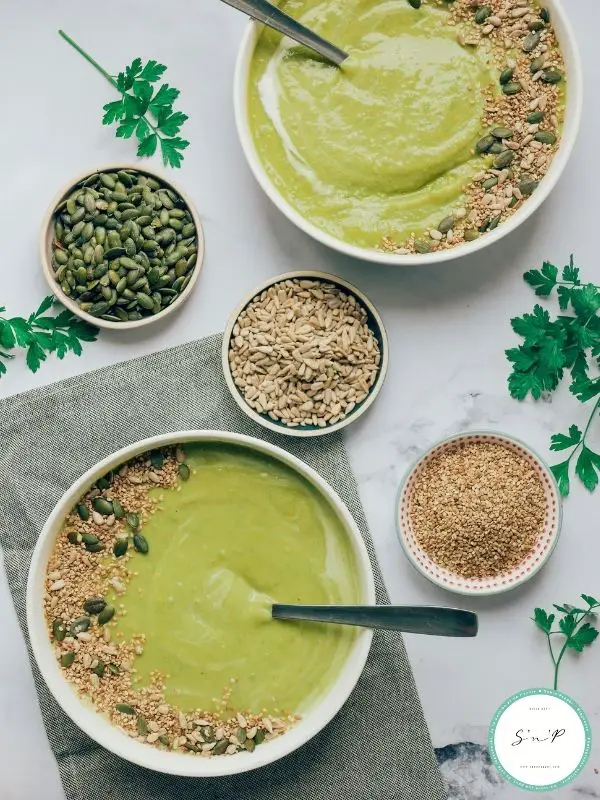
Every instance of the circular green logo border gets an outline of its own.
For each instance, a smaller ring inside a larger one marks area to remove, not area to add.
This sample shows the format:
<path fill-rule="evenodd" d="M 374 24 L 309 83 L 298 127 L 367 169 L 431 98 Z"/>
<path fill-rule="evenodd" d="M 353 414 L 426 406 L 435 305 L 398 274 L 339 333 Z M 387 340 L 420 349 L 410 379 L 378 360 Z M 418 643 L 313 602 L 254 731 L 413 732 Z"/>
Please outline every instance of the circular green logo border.
<path fill-rule="evenodd" d="M 488 750 L 493 764 L 502 777 L 514 786 L 525 790 L 538 792 L 552 790 L 564 787 L 573 781 L 582 770 L 589 759 L 591 753 L 592 735 L 590 723 L 583 709 L 569 696 L 559 691 L 545 688 L 523 690 L 511 696 L 503 702 L 496 712 L 491 723 L 488 736 Z M 502 715 L 514 702 L 523 698 L 538 695 L 547 695 L 557 697 L 566 703 L 575 711 L 582 723 L 584 729 L 586 742 L 585 748 L 579 763 L 571 773 L 560 781 L 552 784 L 541 786 L 534 786 L 523 782 L 515 778 L 506 771 L 500 762 L 497 755 L 494 741 L 497 725 Z"/>

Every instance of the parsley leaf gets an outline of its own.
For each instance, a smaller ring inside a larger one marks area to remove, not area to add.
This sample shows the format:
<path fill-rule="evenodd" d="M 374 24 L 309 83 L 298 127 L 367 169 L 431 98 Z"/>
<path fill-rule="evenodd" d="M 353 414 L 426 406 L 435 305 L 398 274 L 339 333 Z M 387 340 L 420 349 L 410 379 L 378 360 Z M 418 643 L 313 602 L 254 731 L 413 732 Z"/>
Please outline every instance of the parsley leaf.
<path fill-rule="evenodd" d="M 13 353 L 7 352 L 18 347 L 26 350 L 26 364 L 32 372 L 36 372 L 51 353 L 56 354 L 58 358 L 62 358 L 70 352 L 80 356 L 82 352 L 81 341 L 93 341 L 97 338 L 98 330 L 94 327 L 76 317 L 69 310 L 64 309 L 56 315 L 46 315 L 55 302 L 51 295 L 44 298 L 37 310 L 26 319 L 21 317 L 5 318 L 0 316 L 0 377 L 6 373 L 6 366 L 3 360 L 13 358 Z M 2 306 L 0 312 L 5 311 Z"/>
<path fill-rule="evenodd" d="M 566 460 L 551 467 L 562 494 L 567 495 L 570 488 L 570 469 L 574 465 L 576 474 L 590 492 L 599 484 L 600 456 L 590 448 L 588 438 L 590 427 L 600 409 L 600 378 L 597 373 L 600 368 L 600 287 L 593 284 L 581 284 L 579 268 L 575 267 L 572 255 L 568 263 L 560 272 L 556 266 L 545 261 L 540 269 L 530 270 L 524 274 L 524 279 L 540 297 L 551 297 L 555 289 L 561 314 L 553 318 L 548 310 L 537 303 L 531 312 L 510 320 L 514 332 L 523 339 L 522 344 L 504 351 L 512 367 L 508 380 L 508 389 L 513 398 L 524 401 L 529 394 L 535 400 L 556 389 L 566 375 L 570 375 L 570 392 L 582 403 L 593 401 L 594 405 L 583 431 L 576 425 L 571 425 L 568 435 L 556 434 L 551 437 L 550 449 L 554 451 L 571 450 Z"/>
<path fill-rule="evenodd" d="M 164 166 L 180 167 L 183 160 L 183 152 L 190 143 L 178 135 L 188 118 L 186 114 L 173 110 L 173 105 L 179 96 L 179 90 L 166 83 L 156 87 L 166 70 L 166 66 L 151 59 L 144 64 L 138 56 L 115 77 L 108 73 L 63 31 L 59 31 L 60 35 L 106 78 L 121 95 L 120 99 L 104 105 L 102 123 L 106 125 L 117 124 L 116 137 L 128 139 L 134 136 L 138 139 L 137 156 L 148 157 L 154 155 L 159 143 Z"/>
<path fill-rule="evenodd" d="M 589 595 L 580 595 L 589 607 L 585 610 L 565 605 L 552 604 L 554 608 L 563 615 L 558 621 L 558 630 L 554 630 L 555 615 L 547 613 L 544 609 L 538 608 L 534 610 L 533 620 L 538 628 L 545 634 L 554 669 L 554 677 L 553 688 L 557 690 L 559 669 L 564 656 L 569 648 L 581 653 L 585 647 L 590 646 L 598 636 L 598 631 L 588 620 L 600 606 L 599 602 Z M 553 644 L 555 635 L 562 635 L 563 639 L 561 647 L 558 651 Z"/>
<path fill-rule="evenodd" d="M 551 445 L 550 449 L 554 451 L 558 451 L 571 448 L 581 443 L 582 433 L 576 425 L 571 425 L 567 435 L 561 434 L 554 434 L 551 438 Z"/>

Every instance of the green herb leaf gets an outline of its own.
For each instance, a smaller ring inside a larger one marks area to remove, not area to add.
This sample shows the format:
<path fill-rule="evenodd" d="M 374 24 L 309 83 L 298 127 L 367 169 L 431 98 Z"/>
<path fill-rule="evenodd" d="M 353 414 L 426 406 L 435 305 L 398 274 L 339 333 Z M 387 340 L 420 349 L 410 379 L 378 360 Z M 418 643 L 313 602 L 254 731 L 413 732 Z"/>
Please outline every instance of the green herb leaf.
<path fill-rule="evenodd" d="M 583 651 L 584 647 L 591 645 L 595 641 L 598 636 L 598 630 L 590 625 L 589 623 L 584 623 L 577 631 L 574 635 L 569 638 L 567 642 L 567 646 L 579 652 Z"/>
<path fill-rule="evenodd" d="M 187 115 L 180 112 L 175 112 L 166 117 L 161 116 L 159 119 L 159 130 L 167 136 L 174 136 L 179 133 L 182 126 L 188 118 Z"/>
<path fill-rule="evenodd" d="M 570 264 L 563 268 L 562 275 L 562 281 L 572 283 L 575 285 L 579 285 L 580 283 L 579 276 L 580 270 L 573 265 L 573 255 L 570 255 Z"/>
<path fill-rule="evenodd" d="M 540 608 L 534 608 L 534 620 L 537 626 L 546 633 L 550 632 L 553 623 L 555 618 L 555 614 L 549 614 L 544 610 Z"/>
<path fill-rule="evenodd" d="M 188 147 L 189 142 L 177 137 L 169 139 L 160 139 L 161 151 L 163 159 L 163 163 L 167 166 L 179 167 L 183 159 L 183 156 L 180 151 Z"/>
<path fill-rule="evenodd" d="M 569 613 L 569 609 L 564 606 L 559 605 L 557 604 L 553 604 L 553 607 L 558 611 L 562 613 L 567 614 Z"/>
<path fill-rule="evenodd" d="M 142 140 L 137 150 L 137 155 L 141 157 L 147 156 L 152 156 L 156 150 L 158 139 L 157 134 L 151 134 Z"/>
<path fill-rule="evenodd" d="M 570 391 L 582 402 L 586 402 L 592 398 L 600 394 L 600 378 L 598 378 L 591 380 L 585 377 L 575 379 L 570 387 Z"/>
<path fill-rule="evenodd" d="M 509 377 L 508 382 L 509 390 L 512 397 L 519 400 L 523 400 L 529 392 L 536 399 L 540 398 L 543 388 L 543 386 L 539 378 L 533 373 L 523 373 L 513 372 Z"/>
<path fill-rule="evenodd" d="M 571 611 L 566 616 L 559 620 L 559 626 L 562 633 L 569 637 L 575 629 L 577 622 Z"/>
<path fill-rule="evenodd" d="M 163 84 L 151 101 L 149 108 L 152 114 L 158 117 L 160 113 L 164 111 L 165 107 L 171 108 L 173 104 L 178 98 L 180 93 L 178 89 L 171 87 L 167 84 Z"/>
<path fill-rule="evenodd" d="M 6 350 L 12 349 L 16 343 L 15 335 L 9 322 L 4 320 L 0 320 L 0 347 Z M 3 357 L 8 357 L 6 353 Z"/>
<path fill-rule="evenodd" d="M 600 456 L 584 445 L 576 462 L 575 472 L 581 480 L 584 485 L 589 491 L 593 491 L 596 487 L 598 483 L 598 477 L 597 470 L 600 470 Z"/>
<path fill-rule="evenodd" d="M 593 597 L 588 595 L 582 594 L 581 597 L 590 607 L 598 606 L 600 605 L 600 601 L 597 600 Z"/>
<path fill-rule="evenodd" d="M 541 270 L 531 270 L 525 273 L 524 280 L 535 289 L 535 293 L 539 296 L 547 296 L 551 294 L 552 290 L 556 287 L 558 279 L 558 269 L 553 265 L 548 262 L 544 262 Z"/>
<path fill-rule="evenodd" d="M 110 124 L 121 119 L 125 112 L 123 100 L 119 100 L 108 103 L 102 107 L 105 112 L 102 120 L 103 124 Z"/>
<path fill-rule="evenodd" d="M 165 65 L 161 64 L 154 60 L 151 60 L 146 63 L 141 72 L 140 77 L 143 80 L 151 82 L 155 82 L 160 79 L 160 78 L 167 69 Z"/>
<path fill-rule="evenodd" d="M 570 459 L 565 461 L 551 466 L 551 470 L 555 478 L 560 492 L 562 496 L 567 497 L 570 491 L 570 484 L 569 471 Z"/>
<path fill-rule="evenodd" d="M 151 130 L 149 125 L 143 116 L 138 122 L 135 133 L 138 140 L 143 140 L 151 134 Z"/>
<path fill-rule="evenodd" d="M 592 317 L 600 307 L 600 293 L 594 285 L 589 284 L 581 288 L 573 290 L 571 296 L 571 303 L 576 314 L 583 317 Z"/>
<path fill-rule="evenodd" d="M 559 451 L 571 448 L 579 444 L 582 438 L 582 431 L 575 425 L 571 425 L 568 434 L 556 434 L 551 437 L 551 445 L 550 449 L 554 451 Z"/>

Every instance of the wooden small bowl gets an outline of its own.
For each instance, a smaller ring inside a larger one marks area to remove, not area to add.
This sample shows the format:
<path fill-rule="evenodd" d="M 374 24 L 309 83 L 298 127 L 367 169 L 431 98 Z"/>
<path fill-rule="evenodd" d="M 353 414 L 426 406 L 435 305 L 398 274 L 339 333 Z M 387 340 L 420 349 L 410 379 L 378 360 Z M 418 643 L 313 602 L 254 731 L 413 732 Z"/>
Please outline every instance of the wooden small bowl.
<path fill-rule="evenodd" d="M 444 589 L 463 595 L 495 595 L 511 590 L 531 579 L 548 561 L 557 543 L 562 523 L 562 504 L 558 487 L 551 471 L 539 456 L 521 441 L 508 435 L 487 431 L 458 433 L 439 442 L 432 447 L 409 468 L 399 489 L 395 511 L 397 531 L 406 555 L 413 567 L 431 582 Z M 466 578 L 451 572 L 437 564 L 420 546 L 413 531 L 410 516 L 410 508 L 415 482 L 426 464 L 444 452 L 466 443 L 488 443 L 501 445 L 520 456 L 533 467 L 539 478 L 544 491 L 546 504 L 543 528 L 533 549 L 517 567 L 494 577 L 478 578 Z"/>
<path fill-rule="evenodd" d="M 225 380 L 233 398 L 242 411 L 251 419 L 269 430 L 283 435 L 295 437 L 312 437 L 323 436 L 346 427 L 366 412 L 373 403 L 380 391 L 387 373 L 388 363 L 388 340 L 383 321 L 375 307 L 364 294 L 351 284 L 334 275 L 318 271 L 302 270 L 287 273 L 271 278 L 260 285 L 243 299 L 236 308 L 230 318 L 225 329 L 222 346 L 222 364 Z M 381 357 L 377 377 L 366 398 L 360 403 L 345 417 L 334 424 L 321 427 L 310 425 L 300 425 L 296 427 L 290 427 L 281 422 L 274 420 L 265 413 L 261 414 L 250 407 L 240 389 L 236 386 L 231 371 L 229 360 L 229 352 L 233 329 L 240 314 L 254 299 L 271 286 L 292 279 L 303 279 L 331 283 L 347 294 L 355 297 L 367 314 L 367 322 L 379 345 Z"/>
<path fill-rule="evenodd" d="M 100 328 L 119 330 L 128 330 L 141 327 L 163 319 L 181 306 L 189 297 L 197 281 L 203 263 L 205 247 L 203 228 L 198 214 L 190 198 L 174 183 L 163 175 L 151 169 L 134 164 L 110 164 L 86 171 L 67 183 L 56 195 L 43 219 L 40 241 L 40 257 L 45 278 L 52 292 L 62 304 L 80 318 L 93 325 Z M 113 172 L 120 170 L 130 170 L 153 178 L 176 193 L 183 199 L 195 225 L 197 234 L 197 262 L 193 270 L 190 282 L 174 302 L 157 314 L 147 316 L 139 320 L 114 322 L 96 317 L 82 310 L 75 301 L 64 293 L 55 279 L 52 264 L 52 243 L 54 236 L 54 216 L 59 205 L 73 190 L 78 183 L 97 172 Z"/>

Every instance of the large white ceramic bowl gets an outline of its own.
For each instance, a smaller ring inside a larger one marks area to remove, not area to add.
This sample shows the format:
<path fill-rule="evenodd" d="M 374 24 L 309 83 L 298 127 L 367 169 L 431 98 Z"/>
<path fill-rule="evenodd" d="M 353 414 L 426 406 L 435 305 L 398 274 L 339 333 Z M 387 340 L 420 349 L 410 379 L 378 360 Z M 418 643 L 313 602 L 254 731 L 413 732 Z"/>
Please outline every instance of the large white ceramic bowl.
<path fill-rule="evenodd" d="M 492 231 L 471 242 L 446 250 L 424 254 L 399 255 L 351 245 L 323 231 L 296 211 L 279 192 L 268 176 L 256 150 L 249 123 L 248 106 L 248 88 L 250 64 L 257 41 L 263 26 L 253 22 L 248 25 L 239 50 L 234 79 L 234 107 L 237 130 L 244 154 L 257 181 L 268 197 L 295 225 L 318 241 L 338 251 L 360 259 L 383 264 L 412 266 L 449 261 L 478 251 L 497 241 L 516 229 L 538 209 L 554 188 L 570 157 L 579 130 L 582 102 L 582 71 L 579 52 L 571 24 L 559 0 L 545 0 L 544 5 L 549 8 L 565 61 L 567 86 L 567 103 L 564 126 L 560 147 L 553 160 L 549 170 L 534 193 L 515 214 Z"/>
<path fill-rule="evenodd" d="M 160 750 L 150 745 L 139 743 L 121 731 L 79 698 L 65 678 L 57 663 L 48 634 L 43 607 L 46 566 L 65 516 L 97 479 L 126 461 L 149 450 L 178 443 L 195 442 L 221 442 L 240 445 L 270 456 L 289 466 L 316 487 L 328 501 L 342 522 L 353 550 L 358 572 L 361 600 L 364 604 L 376 604 L 373 574 L 369 557 L 361 535 L 350 513 L 339 498 L 320 476 L 297 458 L 276 446 L 239 434 L 214 431 L 186 431 L 153 437 L 127 447 L 109 456 L 86 472 L 60 499 L 43 528 L 33 554 L 27 585 L 27 622 L 32 649 L 41 673 L 55 699 L 70 718 L 97 743 L 121 757 L 143 767 L 174 775 L 194 777 L 213 777 L 240 773 L 264 766 L 294 751 L 313 737 L 336 715 L 356 685 L 367 659 L 372 639 L 372 632 L 363 628 L 359 631 L 345 665 L 335 681 L 316 703 L 291 730 L 254 751 L 210 758 Z"/>

